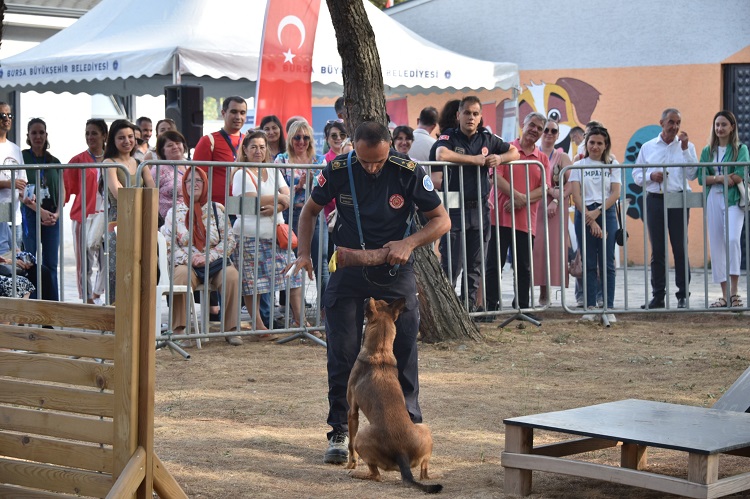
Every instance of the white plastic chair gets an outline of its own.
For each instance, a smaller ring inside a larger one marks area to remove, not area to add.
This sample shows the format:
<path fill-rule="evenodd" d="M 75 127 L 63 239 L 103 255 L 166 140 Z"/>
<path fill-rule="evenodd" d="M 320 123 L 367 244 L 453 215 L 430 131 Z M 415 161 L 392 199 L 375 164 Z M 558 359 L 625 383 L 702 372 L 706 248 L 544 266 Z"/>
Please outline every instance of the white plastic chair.
<path fill-rule="evenodd" d="M 162 304 L 166 302 L 161 297 L 169 294 L 171 277 L 170 270 L 167 260 L 167 252 L 165 236 L 161 232 L 157 231 L 158 259 L 158 266 L 160 273 L 159 281 L 156 287 L 156 329 L 157 335 L 161 333 L 162 327 L 161 316 L 162 318 Z M 188 293 L 188 289 L 187 285 L 172 285 L 173 293 L 183 293 L 187 294 L 189 313 L 192 320 L 193 331 L 199 332 L 199 325 L 196 313 L 196 308 L 193 293 Z M 201 349 L 201 340 L 196 338 L 196 346 Z"/>

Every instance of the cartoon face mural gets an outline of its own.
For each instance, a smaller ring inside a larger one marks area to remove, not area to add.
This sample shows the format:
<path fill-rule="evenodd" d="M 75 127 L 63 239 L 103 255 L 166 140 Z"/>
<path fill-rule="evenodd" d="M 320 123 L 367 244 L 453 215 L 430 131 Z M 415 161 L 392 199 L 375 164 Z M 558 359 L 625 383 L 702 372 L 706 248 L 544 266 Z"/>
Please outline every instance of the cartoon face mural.
<path fill-rule="evenodd" d="M 601 93 L 588 83 L 574 78 L 560 78 L 554 83 L 545 83 L 535 84 L 532 80 L 518 98 L 519 125 L 523 123 L 523 119 L 531 112 L 540 112 L 549 118 L 558 122 L 560 131 L 556 146 L 573 155 L 577 153 L 577 148 L 570 138 L 569 133 L 572 128 L 576 126 L 583 128 L 590 120 Z"/>

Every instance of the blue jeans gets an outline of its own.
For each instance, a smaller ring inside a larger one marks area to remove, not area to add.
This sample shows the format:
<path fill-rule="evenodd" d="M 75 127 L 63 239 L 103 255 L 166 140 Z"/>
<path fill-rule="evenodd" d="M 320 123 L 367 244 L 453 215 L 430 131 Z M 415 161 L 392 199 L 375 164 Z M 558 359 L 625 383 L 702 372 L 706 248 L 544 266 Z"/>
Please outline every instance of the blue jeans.
<path fill-rule="evenodd" d="M 37 259 L 37 265 L 41 264 L 45 271 L 49 272 L 50 289 L 42 289 L 41 293 L 44 300 L 59 301 L 58 276 L 59 250 L 60 238 L 59 221 L 53 226 L 41 226 L 40 239 L 42 254 L 41 263 L 39 260 L 38 250 L 36 240 L 37 233 L 36 218 L 36 212 L 25 206 L 21 206 L 23 218 L 23 242 L 25 250 L 34 255 Z"/>
<path fill-rule="evenodd" d="M 616 274 L 614 253 L 615 249 L 615 234 L 618 228 L 615 207 L 613 206 L 605 212 L 607 229 L 606 233 L 602 239 L 592 236 L 590 229 L 586 228 L 586 253 L 582 254 L 585 266 L 586 292 L 584 303 L 585 308 L 596 306 L 597 293 L 602 287 L 603 283 L 599 283 L 597 277 L 597 269 L 606 269 L 607 288 L 602 291 L 607 308 L 613 308 L 614 304 L 615 284 Z M 583 251 L 583 215 L 577 210 L 575 216 L 575 229 L 581 251 Z M 598 209 L 598 204 L 587 205 L 588 210 Z M 603 228 L 602 215 L 596 221 Z M 603 272 L 601 272 L 602 276 L 601 280 L 604 281 Z"/>

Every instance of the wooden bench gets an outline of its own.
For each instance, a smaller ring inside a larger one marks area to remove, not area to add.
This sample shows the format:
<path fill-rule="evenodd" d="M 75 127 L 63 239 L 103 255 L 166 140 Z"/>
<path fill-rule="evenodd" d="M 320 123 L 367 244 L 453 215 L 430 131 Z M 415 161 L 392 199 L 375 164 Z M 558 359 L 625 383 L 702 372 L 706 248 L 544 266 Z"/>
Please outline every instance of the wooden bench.
<path fill-rule="evenodd" d="M 531 494 L 532 470 L 543 471 L 597 479 L 695 498 L 716 498 L 750 489 L 750 472 L 719 479 L 719 455 L 723 453 L 750 457 L 750 414 L 746 412 L 750 404 L 750 367 L 710 409 L 642 400 L 626 400 L 567 410 L 506 419 L 505 450 L 502 454 L 502 464 L 505 469 L 504 489 L 507 494 L 526 495 Z M 646 472 L 648 446 L 688 452 L 688 475 L 686 479 Z M 616 446 L 621 443 L 620 467 L 575 460 L 569 456 Z M 535 429 L 585 437 L 536 446 L 533 442 Z"/>
<path fill-rule="evenodd" d="M 0 319 L 21 325 L 0 325 L 0 497 L 61 497 L 65 494 L 95 497 L 134 497 L 151 499 L 154 490 L 162 497 L 187 497 L 156 455 L 153 444 L 155 301 L 156 261 L 155 238 L 157 194 L 155 189 L 120 189 L 117 258 L 117 302 L 115 307 L 0 298 Z M 65 329 L 48 329 L 28 324 L 49 325 Z"/>

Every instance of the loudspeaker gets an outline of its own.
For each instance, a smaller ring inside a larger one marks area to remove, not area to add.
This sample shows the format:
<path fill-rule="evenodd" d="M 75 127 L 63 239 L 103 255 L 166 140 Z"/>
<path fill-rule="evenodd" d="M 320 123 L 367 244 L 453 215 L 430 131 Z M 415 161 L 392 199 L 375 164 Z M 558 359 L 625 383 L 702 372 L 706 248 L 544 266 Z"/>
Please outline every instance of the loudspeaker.
<path fill-rule="evenodd" d="M 203 134 L 203 86 L 189 85 L 164 86 L 165 98 L 165 117 L 174 120 L 178 129 L 185 137 L 190 148 L 194 148 L 197 144 Z"/>

